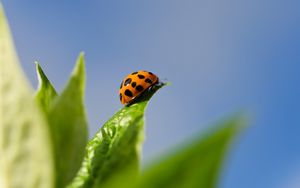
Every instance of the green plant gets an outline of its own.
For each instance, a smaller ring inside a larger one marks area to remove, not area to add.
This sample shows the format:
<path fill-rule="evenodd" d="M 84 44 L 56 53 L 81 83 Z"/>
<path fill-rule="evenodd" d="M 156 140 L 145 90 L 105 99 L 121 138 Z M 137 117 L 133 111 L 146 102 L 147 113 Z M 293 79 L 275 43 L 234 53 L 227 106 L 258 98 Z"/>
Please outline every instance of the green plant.
<path fill-rule="evenodd" d="M 139 163 L 144 131 L 144 113 L 151 96 L 166 84 L 157 85 L 133 105 L 124 107 L 103 125 L 94 137 L 88 142 L 87 123 L 83 99 L 85 82 L 84 54 L 80 54 L 73 72 L 69 81 L 61 94 L 58 94 L 37 62 L 36 65 L 39 82 L 38 90 L 33 98 L 34 91 L 29 85 L 19 65 L 6 19 L 2 7 L 0 7 L 0 97 L 0 187 L 7 188 L 15 187 L 30 188 L 40 187 L 44 188 L 63 187 L 76 188 L 105 187 L 109 188 L 118 187 L 130 188 L 135 187 L 196 187 L 211 188 L 217 186 L 217 179 L 224 156 L 230 143 L 245 122 L 240 116 L 233 117 L 216 125 L 216 129 L 209 131 L 167 156 L 140 172 Z"/>

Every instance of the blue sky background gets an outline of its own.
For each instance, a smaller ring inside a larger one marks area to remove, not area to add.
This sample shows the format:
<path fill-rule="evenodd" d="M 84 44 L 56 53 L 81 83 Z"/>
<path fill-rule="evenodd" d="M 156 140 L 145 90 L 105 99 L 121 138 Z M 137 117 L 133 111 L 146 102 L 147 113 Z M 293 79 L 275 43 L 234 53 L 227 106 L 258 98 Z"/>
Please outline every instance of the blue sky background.
<path fill-rule="evenodd" d="M 82 49 L 86 55 L 87 78 L 86 99 L 91 136 L 112 115 L 121 107 L 118 98 L 118 90 L 120 82 L 126 74 L 139 69 L 149 70 L 174 84 L 161 90 L 152 100 L 147 112 L 146 140 L 144 145 L 143 160 L 147 163 L 178 144 L 187 140 L 196 133 L 204 130 L 214 122 L 242 109 L 248 112 L 252 118 L 251 127 L 237 139 L 230 153 L 220 181 L 220 188 L 300 188 L 300 97 L 300 0 L 260 0 L 244 1 L 234 0 L 222 1 L 218 0 L 210 1 L 205 0 L 163 1 L 159 0 L 145 1 L 98 1 L 94 0 L 86 1 L 31 1 L 2 0 L 11 27 L 20 59 L 25 72 L 35 88 L 37 83 L 33 61 L 38 60 L 48 76 L 58 90 L 62 89 L 68 78 L 78 54 Z"/>

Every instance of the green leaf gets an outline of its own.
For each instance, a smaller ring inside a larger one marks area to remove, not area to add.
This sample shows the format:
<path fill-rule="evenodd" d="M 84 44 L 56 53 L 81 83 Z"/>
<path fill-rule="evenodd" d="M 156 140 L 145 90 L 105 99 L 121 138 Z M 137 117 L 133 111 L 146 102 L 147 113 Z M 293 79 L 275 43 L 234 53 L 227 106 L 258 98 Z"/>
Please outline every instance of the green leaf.
<path fill-rule="evenodd" d="M 154 164 L 145 170 L 139 178 L 134 181 L 126 181 L 131 176 L 130 171 L 118 176 L 107 183 L 105 187 L 113 188 L 117 187 L 128 188 L 163 188 L 167 187 L 186 188 L 186 187 L 193 188 L 216 188 L 218 184 L 218 178 L 225 155 L 228 150 L 232 140 L 243 126 L 245 121 L 240 117 L 235 117 L 216 126 L 219 129 L 212 130 L 208 132 L 203 136 L 195 140 L 190 144 L 177 150 Z"/>
<path fill-rule="evenodd" d="M 51 127 L 53 141 L 54 139 L 56 161 L 57 179 L 56 187 L 65 187 L 73 179 L 81 165 L 83 159 L 88 136 L 87 128 L 88 128 L 84 106 L 83 97 L 84 99 L 85 76 L 84 55 L 80 54 L 75 68 L 67 85 L 61 94 L 55 99 L 50 107 L 49 116 L 49 120 Z"/>
<path fill-rule="evenodd" d="M 101 128 L 93 139 L 88 143 L 85 158 L 82 167 L 74 181 L 69 187 L 84 187 L 88 188 L 95 187 L 101 187 L 110 179 L 126 170 L 130 169 L 131 177 L 126 180 L 129 181 L 137 175 L 139 171 L 139 161 L 141 146 L 144 134 L 143 130 L 144 122 L 144 112 L 149 100 L 156 91 L 166 84 L 162 84 L 154 87 L 150 90 L 142 97 L 138 99 L 136 103 L 129 106 L 126 106 L 119 111 L 109 120 Z"/>
<path fill-rule="evenodd" d="M 35 96 L 36 99 L 40 104 L 44 112 L 48 112 L 51 104 L 53 103 L 54 99 L 57 95 L 57 93 L 51 83 L 46 76 L 43 71 L 38 62 L 34 62 L 36 63 L 36 70 L 38 78 L 39 84 L 38 89 Z"/>
<path fill-rule="evenodd" d="M 28 188 L 34 188 L 41 187 L 50 188 L 54 187 L 54 163 L 52 150 L 52 146 L 50 140 L 50 132 L 42 113 L 32 97 L 33 91 L 29 85 L 20 67 L 13 43 L 9 28 L 0 2 L 0 96 L 0 183 L 0 187 L 7 188 L 17 187 Z"/>

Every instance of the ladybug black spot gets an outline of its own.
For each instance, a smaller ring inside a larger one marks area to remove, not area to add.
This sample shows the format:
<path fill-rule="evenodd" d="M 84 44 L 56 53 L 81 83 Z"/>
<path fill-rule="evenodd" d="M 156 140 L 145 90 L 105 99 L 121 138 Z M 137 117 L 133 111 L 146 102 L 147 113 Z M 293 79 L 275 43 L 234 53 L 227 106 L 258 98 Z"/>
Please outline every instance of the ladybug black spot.
<path fill-rule="evenodd" d="M 120 92 L 119 98 L 120 96 L 120 101 L 122 101 L 122 94 Z"/>
<path fill-rule="evenodd" d="M 120 90 L 121 89 L 123 85 L 123 80 L 120 86 Z"/>
<path fill-rule="evenodd" d="M 143 86 L 139 85 L 135 88 L 135 89 L 140 92 L 144 90 Z"/>
<path fill-rule="evenodd" d="M 138 73 L 139 72 L 134 72 L 130 75 L 134 75 Z"/>
<path fill-rule="evenodd" d="M 124 86 L 126 86 L 131 83 L 132 79 L 130 78 L 126 79 L 126 81 L 124 82 Z"/>
<path fill-rule="evenodd" d="M 138 74 L 138 76 L 140 79 L 144 79 L 146 77 L 143 75 Z"/>
<path fill-rule="evenodd" d="M 127 88 L 125 91 L 125 95 L 129 97 L 133 97 L 133 93 L 129 90 Z"/>
<path fill-rule="evenodd" d="M 153 83 L 151 79 L 148 78 L 144 81 L 147 83 L 152 84 Z"/>
<path fill-rule="evenodd" d="M 147 72 L 151 75 L 153 75 L 153 73 L 151 72 Z"/>
<path fill-rule="evenodd" d="M 136 82 L 132 82 L 131 85 L 133 88 L 136 86 Z"/>

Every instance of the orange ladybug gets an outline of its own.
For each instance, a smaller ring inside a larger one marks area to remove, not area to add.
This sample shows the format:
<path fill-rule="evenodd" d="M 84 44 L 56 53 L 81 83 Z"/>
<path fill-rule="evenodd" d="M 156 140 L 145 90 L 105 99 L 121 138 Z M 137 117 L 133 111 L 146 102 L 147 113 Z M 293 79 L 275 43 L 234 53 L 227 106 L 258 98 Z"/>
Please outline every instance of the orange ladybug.
<path fill-rule="evenodd" d="M 125 105 L 134 102 L 134 98 L 135 99 L 152 86 L 158 83 L 159 79 L 156 75 L 151 72 L 141 70 L 141 71 L 134 72 L 126 76 L 122 82 L 120 87 L 119 94 L 120 99 L 121 103 Z"/>

